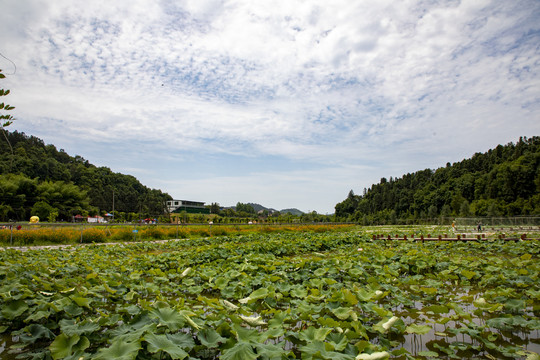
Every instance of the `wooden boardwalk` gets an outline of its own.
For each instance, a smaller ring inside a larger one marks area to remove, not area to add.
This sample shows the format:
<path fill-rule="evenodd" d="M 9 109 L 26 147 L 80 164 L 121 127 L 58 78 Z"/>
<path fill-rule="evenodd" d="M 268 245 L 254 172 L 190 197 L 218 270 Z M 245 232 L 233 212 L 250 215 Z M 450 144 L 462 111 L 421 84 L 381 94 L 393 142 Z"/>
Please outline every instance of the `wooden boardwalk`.
<path fill-rule="evenodd" d="M 413 241 L 462 241 L 460 242 L 475 241 L 500 240 L 507 241 L 536 240 L 531 238 L 527 238 L 527 234 L 523 234 L 519 237 L 506 237 L 505 234 L 500 234 L 496 237 L 488 237 L 483 233 L 469 234 L 463 233 L 465 234 L 458 234 L 453 237 L 448 237 L 448 235 L 439 235 L 436 237 L 432 237 L 430 233 L 426 236 L 422 235 L 418 236 L 413 236 L 409 237 L 406 235 L 395 235 L 394 237 L 390 235 L 377 234 L 372 236 L 372 240 L 390 240 Z"/>

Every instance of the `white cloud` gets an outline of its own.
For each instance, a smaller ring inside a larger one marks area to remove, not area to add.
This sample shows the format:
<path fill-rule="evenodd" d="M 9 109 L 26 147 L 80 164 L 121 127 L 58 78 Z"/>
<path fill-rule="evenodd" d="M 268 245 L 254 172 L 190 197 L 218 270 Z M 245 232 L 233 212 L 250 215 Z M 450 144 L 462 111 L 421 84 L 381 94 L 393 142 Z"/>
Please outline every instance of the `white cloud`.
<path fill-rule="evenodd" d="M 317 210 L 313 199 L 326 204 L 319 210 L 330 213 L 329 203 L 337 203 L 335 188 L 345 195 L 349 188 L 368 187 L 372 181 L 454 161 L 497 145 L 539 133 L 540 89 L 538 52 L 540 5 L 535 1 L 383 1 L 289 1 L 257 2 L 217 0 L 202 1 L 156 2 L 148 0 L 105 2 L 5 0 L 0 18 L 0 52 L 17 62 L 17 73 L 6 80 L 19 121 L 13 126 L 78 153 L 83 149 L 115 148 L 116 156 L 128 163 L 120 165 L 109 157 L 79 154 L 128 169 L 143 169 L 137 158 L 169 158 L 176 168 L 182 168 L 188 159 L 233 156 L 237 159 L 273 156 L 311 165 L 304 182 L 288 180 L 289 168 L 265 173 L 262 161 L 233 179 L 218 171 L 210 171 L 211 176 L 186 185 L 196 197 L 198 183 L 208 188 L 222 180 L 232 199 L 239 195 L 236 185 L 275 200 L 279 194 Z M 348 173 L 349 166 L 367 164 L 375 175 Z M 193 174 L 209 175 L 194 162 L 189 162 Z M 325 181 L 330 164 L 337 180 Z M 179 178 L 173 171 L 167 171 L 170 180 Z M 265 191 L 248 183 L 266 184 Z M 11 64 L 0 61 L 0 68 L 7 69 Z M 171 189 L 165 178 L 163 191 Z"/>

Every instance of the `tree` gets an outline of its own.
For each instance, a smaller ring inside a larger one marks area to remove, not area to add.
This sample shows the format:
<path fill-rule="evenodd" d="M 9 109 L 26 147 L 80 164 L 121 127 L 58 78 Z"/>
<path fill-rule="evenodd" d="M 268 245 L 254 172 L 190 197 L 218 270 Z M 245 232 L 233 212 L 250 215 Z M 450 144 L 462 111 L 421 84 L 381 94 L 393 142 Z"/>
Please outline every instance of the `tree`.
<path fill-rule="evenodd" d="M 220 214 L 220 207 L 219 203 L 213 202 L 209 207 L 211 215 L 212 214 Z"/>
<path fill-rule="evenodd" d="M 38 216 L 39 218 L 44 220 L 48 219 L 52 214 L 55 220 L 58 215 L 58 211 L 45 201 L 37 201 L 33 206 L 31 210 L 31 215 L 34 216 Z"/>
<path fill-rule="evenodd" d="M 243 212 L 248 214 L 253 215 L 255 214 L 255 211 L 253 207 L 249 204 L 244 204 L 240 202 L 238 202 L 236 206 L 236 212 L 239 213 Z"/>
<path fill-rule="evenodd" d="M 12 124 L 14 120 L 13 116 L 8 114 L 4 114 L 0 113 L 0 124 L 5 138 L 10 148 L 11 152 L 11 156 L 10 161 L 9 168 L 11 171 L 13 159 L 13 148 L 6 134 L 5 128 Z M 0 102 L 0 110 L 4 110 L 8 111 L 14 109 L 14 107 L 8 104 L 4 104 L 4 102 Z M 10 90 L 0 89 L 0 96 L 7 96 L 10 92 Z M 0 68 L 0 79 L 4 79 L 5 76 Z"/>
<path fill-rule="evenodd" d="M 1 125 L 3 129 L 8 126 L 12 124 L 14 120 L 13 116 L 8 114 L 3 114 L 1 115 L 0 116 L 1 121 L 2 119 Z M 14 107 L 9 105 L 10 104 L 4 104 L 4 102 L 0 102 L 0 110 L 4 110 L 8 111 L 14 109 Z M 8 90 L 0 89 L 0 96 L 7 96 L 10 92 L 10 90 Z M 4 79 L 5 75 L 3 74 L 1 68 L 0 70 L 0 79 Z"/>

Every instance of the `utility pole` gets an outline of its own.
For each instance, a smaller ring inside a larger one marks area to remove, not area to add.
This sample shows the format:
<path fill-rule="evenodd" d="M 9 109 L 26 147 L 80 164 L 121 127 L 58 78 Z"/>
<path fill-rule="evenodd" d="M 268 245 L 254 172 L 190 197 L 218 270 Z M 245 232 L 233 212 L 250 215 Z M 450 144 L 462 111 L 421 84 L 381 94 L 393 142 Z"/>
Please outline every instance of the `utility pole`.
<path fill-rule="evenodd" d="M 113 187 L 112 207 L 112 221 L 114 224 L 115 204 L 115 191 Z"/>

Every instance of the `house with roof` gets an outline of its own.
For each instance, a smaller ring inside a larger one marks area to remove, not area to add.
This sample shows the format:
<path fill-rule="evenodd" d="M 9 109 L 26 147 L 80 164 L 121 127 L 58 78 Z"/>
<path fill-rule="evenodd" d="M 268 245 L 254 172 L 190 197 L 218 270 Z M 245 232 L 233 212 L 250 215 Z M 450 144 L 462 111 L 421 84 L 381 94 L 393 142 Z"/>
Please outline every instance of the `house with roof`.
<path fill-rule="evenodd" d="M 210 214 L 210 209 L 206 208 L 203 202 L 194 201 L 188 200 L 168 200 L 167 203 L 167 209 L 173 221 L 178 219 L 182 213 L 193 214 Z"/>

